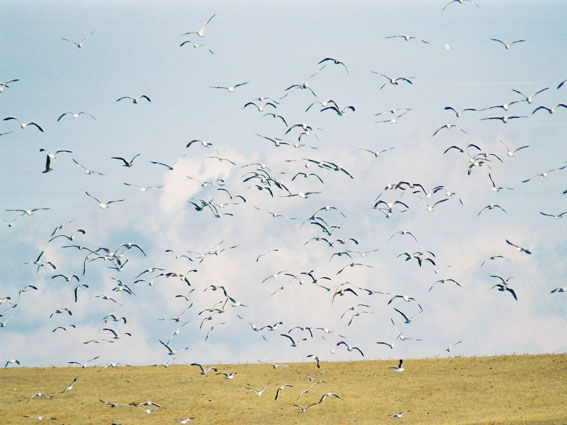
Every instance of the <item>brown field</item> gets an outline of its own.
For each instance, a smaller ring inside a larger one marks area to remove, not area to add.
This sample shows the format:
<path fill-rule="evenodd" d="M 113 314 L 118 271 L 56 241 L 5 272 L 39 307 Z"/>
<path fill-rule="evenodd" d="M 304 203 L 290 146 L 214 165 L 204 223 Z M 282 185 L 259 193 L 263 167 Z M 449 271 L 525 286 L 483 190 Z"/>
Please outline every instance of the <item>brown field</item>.
<path fill-rule="evenodd" d="M 404 372 L 396 373 L 391 368 L 397 361 L 367 361 L 322 363 L 318 370 L 314 363 L 288 363 L 286 367 L 273 368 L 267 364 L 247 364 L 219 365 L 219 371 L 239 371 L 231 381 L 212 373 L 202 376 L 197 367 L 185 365 L 104 368 L 100 367 L 77 368 L 73 367 L 13 368 L 0 370 L 0 423 L 5 425 L 39 423 L 37 416 L 52 417 L 56 420 L 43 419 L 41 423 L 64 424 L 174 424 L 189 416 L 196 418 L 186 423 L 201 424 L 437 424 L 531 424 L 567 424 L 567 355 L 515 355 L 511 356 L 406 360 Z M 337 392 L 342 399 L 329 397 L 302 413 L 294 404 L 302 406 L 317 402 L 325 392 Z M 147 413 L 148 407 L 129 405 L 150 400 L 163 406 Z M 268 385 L 260 397 L 244 387 L 261 388 Z M 294 385 L 283 389 L 277 400 L 273 400 L 277 389 L 283 383 Z M 63 389 L 76 377 L 78 378 L 72 390 L 62 394 Z M 38 391 L 49 394 L 52 398 L 29 398 Z M 314 378 L 316 383 L 308 393 L 300 394 L 312 384 L 306 376 Z M 406 410 L 411 411 L 399 419 L 389 415 Z M 115 407 L 103 404 L 100 400 L 126 404 Z"/>

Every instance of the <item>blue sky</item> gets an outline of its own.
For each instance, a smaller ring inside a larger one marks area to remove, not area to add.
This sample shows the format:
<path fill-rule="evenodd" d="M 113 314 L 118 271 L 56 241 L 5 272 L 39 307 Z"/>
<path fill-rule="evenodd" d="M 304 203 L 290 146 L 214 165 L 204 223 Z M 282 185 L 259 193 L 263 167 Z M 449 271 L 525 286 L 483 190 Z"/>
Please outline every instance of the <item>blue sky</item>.
<path fill-rule="evenodd" d="M 4 270 L 0 280 L 0 361 L 18 358 L 24 366 L 59 364 L 101 356 L 95 363 L 238 362 L 306 360 L 309 353 L 326 360 L 355 360 L 362 357 L 335 344 L 343 340 L 362 349 L 366 358 L 445 356 L 448 345 L 461 341 L 450 354 L 467 355 L 566 352 L 566 295 L 549 291 L 567 284 L 565 220 L 547 217 L 567 210 L 567 158 L 567 108 L 532 113 L 537 106 L 567 103 L 566 89 L 556 87 L 567 77 L 562 2 L 483 1 L 445 6 L 443 1 L 342 2 L 169 2 L 123 3 L 9 2 L 0 18 L 0 82 L 18 79 L 0 92 L 1 115 L 38 123 L 45 132 L 29 126 L 23 130 L 14 120 L 0 121 L 0 228 L 0 254 Z M 298 140 L 299 129 L 287 130 L 282 122 L 244 105 L 261 96 L 279 101 L 274 113 L 284 116 L 288 125 L 305 122 L 315 130 Z M 145 252 L 122 248 L 121 272 L 112 268 L 116 261 L 62 246 L 72 244 L 113 250 L 123 243 L 137 243 Z M 246 178 L 259 170 L 253 163 L 265 163 L 272 178 L 284 184 L 290 192 L 272 187 L 273 197 Z M 463 147 L 476 144 L 488 160 L 466 172 L 477 148 L 442 153 L 451 145 Z M 421 184 L 427 192 L 442 184 L 443 190 L 429 196 L 418 190 L 383 190 L 401 181 Z M 341 209 L 318 213 L 333 230 L 329 236 L 308 218 L 325 204 Z M 341 116 L 310 103 L 331 100 L 356 109 Z M 435 264 L 404 261 L 402 252 L 432 251 Z M 135 284 L 137 274 L 154 267 L 186 275 L 191 285 L 155 270 Z M 61 237 L 49 242 L 54 227 L 66 222 L 58 235 L 84 229 L 70 242 Z M 46 155 L 40 151 L 72 150 L 53 159 L 50 172 L 44 174 Z M 504 277 L 519 299 L 492 287 L 500 281 L 491 274 Z M 399 202 L 390 216 L 373 205 L 378 201 Z M 331 330 L 291 331 L 297 347 L 280 335 L 297 326 Z M 197 212 L 189 201 L 216 203 L 220 218 L 209 207 Z M 307 240 L 324 237 L 357 240 L 343 245 Z M 214 14 L 203 37 L 179 35 L 196 30 Z M 302 144 L 276 147 L 258 134 Z M 337 163 L 353 176 L 318 165 L 314 161 Z M 152 102 L 116 101 L 119 97 L 147 95 Z M 344 62 L 349 70 L 328 62 L 324 68 L 317 63 L 328 56 Z M 102 210 L 86 191 L 103 201 L 124 199 Z M 507 49 L 490 39 L 526 40 Z M 40 253 L 57 267 L 31 265 Z M 285 90 L 308 80 L 317 97 L 307 90 Z M 30 216 L 7 209 L 50 208 Z M 114 156 L 129 158 L 139 153 L 132 167 L 124 167 Z M 482 119 L 506 115 L 527 116 L 507 122 Z M 127 324 L 102 320 L 108 314 L 127 317 Z M 444 107 L 476 108 L 458 117 Z M 410 79 L 391 86 L 381 74 Z M 212 147 L 185 145 L 195 138 L 212 142 Z M 248 82 L 233 92 L 210 88 Z M 548 86 L 528 104 L 515 90 L 530 95 Z M 175 349 L 190 348 L 170 357 L 160 339 Z M 103 175 L 86 175 L 73 160 Z M 90 116 L 56 118 L 65 112 L 82 112 Z M 531 255 L 516 251 L 506 240 L 531 250 Z M 77 275 L 80 281 L 51 278 L 58 274 Z M 508 111 L 485 108 L 513 102 Z M 488 174 L 498 186 L 513 188 L 493 192 Z M 322 279 L 317 287 L 305 273 L 311 272 Z M 118 279 L 134 292 L 116 291 Z M 361 148 L 379 151 L 392 148 L 376 158 Z M 319 191 L 306 199 L 287 194 Z M 92 32 L 80 48 L 62 38 L 79 41 Z M 407 303 L 398 298 L 388 304 L 395 294 L 415 298 Z M 178 46 L 187 39 L 206 47 Z M 86 284 L 75 303 L 73 288 Z M 143 192 L 123 183 L 154 187 Z M 349 286 L 356 294 L 332 295 Z M 220 187 L 247 200 L 230 199 Z M 385 38 L 406 33 L 419 39 Z M 296 176 L 298 172 L 315 173 L 322 178 Z M 173 164 L 173 172 L 150 161 Z M 413 318 L 408 325 L 394 308 Z M 392 351 L 376 341 L 395 342 Z M 431 136 L 445 124 L 458 125 Z M 511 157 L 506 151 L 529 145 Z M 281 322 L 274 330 L 253 330 Z M 363 264 L 337 272 L 352 261 Z M 436 283 L 450 277 L 461 284 Z M 264 211 L 276 212 L 295 219 L 275 217 Z M 68 307 L 73 314 L 50 314 Z M 430 212 L 426 207 L 447 197 Z M 410 230 L 416 239 L 397 233 Z M 211 157 L 226 157 L 237 165 Z M 538 174 L 554 169 L 546 178 Z"/>

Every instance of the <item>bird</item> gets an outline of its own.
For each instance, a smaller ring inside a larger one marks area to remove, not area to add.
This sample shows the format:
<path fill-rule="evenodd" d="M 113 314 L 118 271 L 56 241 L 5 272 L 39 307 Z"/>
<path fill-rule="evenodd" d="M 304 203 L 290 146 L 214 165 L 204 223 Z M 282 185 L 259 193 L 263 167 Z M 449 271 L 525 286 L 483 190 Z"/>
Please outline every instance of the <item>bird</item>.
<path fill-rule="evenodd" d="M 510 49 L 512 45 L 525 42 L 527 40 L 522 39 L 513 41 L 508 43 L 496 38 L 491 38 L 491 40 L 501 44 L 502 45 L 503 45 L 506 50 Z"/>
<path fill-rule="evenodd" d="M 373 71 L 370 71 L 373 73 L 377 75 L 379 75 L 387 79 L 388 82 L 383 84 L 379 89 L 383 89 L 389 82 L 389 84 L 398 86 L 401 81 L 405 82 L 411 85 L 414 83 L 409 79 L 414 77 L 399 77 L 393 78 L 388 76 L 384 74 Z"/>
<path fill-rule="evenodd" d="M 222 89 L 226 90 L 231 93 L 235 91 L 236 89 L 237 88 L 245 85 L 249 83 L 250 82 L 241 82 L 243 83 L 238 83 L 231 86 L 210 86 L 210 88 L 217 89 Z"/>
<path fill-rule="evenodd" d="M 250 391 L 255 393 L 259 396 L 261 396 L 266 388 L 267 388 L 267 385 L 266 385 L 260 389 L 255 389 L 251 387 L 248 386 L 246 387 L 245 388 Z"/>
<path fill-rule="evenodd" d="M 194 48 L 206 47 L 210 54 L 214 54 L 213 50 L 209 48 L 204 44 L 195 42 L 196 41 L 190 40 L 185 40 L 178 45 L 181 47 L 182 47 L 186 45 L 190 45 Z"/>
<path fill-rule="evenodd" d="M 557 287 L 559 288 L 554 288 L 554 289 L 549 292 L 551 293 L 567 293 L 567 287 Z"/>
<path fill-rule="evenodd" d="M 264 112 L 264 109 L 268 106 L 272 106 L 275 110 L 277 107 L 275 103 L 271 101 L 267 101 L 264 103 L 257 104 L 257 103 L 253 101 L 249 101 L 243 106 L 243 110 L 247 108 L 245 107 L 252 106 L 256 107 L 258 112 Z"/>
<path fill-rule="evenodd" d="M 332 392 L 327 392 L 322 395 L 317 403 L 319 404 L 323 402 L 327 397 L 333 397 L 342 400 L 341 396 L 339 394 Z"/>
<path fill-rule="evenodd" d="M 290 335 L 281 333 L 283 334 L 281 334 L 279 335 L 289 339 L 291 344 L 291 347 L 297 347 L 297 343 L 295 341 Z"/>
<path fill-rule="evenodd" d="M 501 116 L 485 117 L 480 119 L 483 120 L 498 120 L 502 121 L 503 124 L 507 124 L 510 120 L 524 118 L 528 118 L 528 116 L 522 115 L 523 116 L 515 115 L 510 116 L 508 115 L 503 115 L 505 116 Z"/>
<path fill-rule="evenodd" d="M 72 158 L 72 161 L 81 168 L 83 169 L 84 174 L 89 175 L 98 175 L 103 176 L 104 174 L 100 172 L 92 170 L 91 170 L 87 168 L 76 160 L 75 158 Z"/>
<path fill-rule="evenodd" d="M 12 79 L 7 81 L 1 82 L 0 83 L 0 93 L 2 93 L 3 92 L 5 88 L 9 88 L 10 87 L 9 84 L 11 84 L 13 82 L 17 82 L 20 80 L 16 78 L 17 79 Z M 559 86 L 558 89 L 560 88 Z"/>
<path fill-rule="evenodd" d="M 504 147 L 505 147 L 507 156 L 510 157 L 517 155 L 515 154 L 521 150 L 526 149 L 530 147 L 529 145 L 524 145 L 514 149 L 510 149 L 500 138 L 499 141 Z"/>
<path fill-rule="evenodd" d="M 515 248 L 516 248 L 517 251 L 522 252 L 529 255 L 530 254 L 532 254 L 533 253 L 529 250 L 513 243 L 507 239 L 506 238 L 506 243 L 511 246 Z"/>
<path fill-rule="evenodd" d="M 31 400 L 37 397 L 40 398 L 45 398 L 49 399 L 53 397 L 47 394 L 42 392 L 39 392 L 34 394 L 28 399 Z"/>
<path fill-rule="evenodd" d="M 331 62 L 336 65 L 340 65 L 343 66 L 348 75 L 350 76 L 350 74 L 347 67 L 346 66 L 343 62 L 331 57 L 326 57 L 318 62 L 318 66 L 327 62 Z"/>
<path fill-rule="evenodd" d="M 78 42 L 77 41 L 65 38 L 60 38 L 63 40 L 75 45 L 77 48 L 81 48 L 83 47 L 83 43 L 94 34 L 95 31 L 94 30 L 92 31 L 84 37 Z"/>
<path fill-rule="evenodd" d="M 398 372 L 402 372 L 404 371 L 403 364 L 404 360 L 402 359 L 400 359 L 398 364 L 397 366 L 393 366 L 389 367 L 394 370 L 392 371 Z"/>
<path fill-rule="evenodd" d="M 516 89 L 513 89 L 512 91 L 522 96 L 524 98 L 518 102 L 526 102 L 530 105 L 532 103 L 534 98 L 539 94 L 549 89 L 549 87 L 545 87 L 545 88 L 539 90 L 530 95 L 527 95 Z"/>
<path fill-rule="evenodd" d="M 214 14 L 211 16 L 206 20 L 198 31 L 190 31 L 182 34 L 181 36 L 195 34 L 200 37 L 205 37 L 205 31 L 207 26 L 216 15 L 217 14 Z"/>
<path fill-rule="evenodd" d="M 465 134 L 469 134 L 467 132 L 458 126 L 454 124 L 444 124 L 444 125 L 435 130 L 432 136 L 433 137 L 435 137 L 439 132 L 440 131 L 444 129 L 458 128 L 459 130 Z"/>
<path fill-rule="evenodd" d="M 497 288 L 499 291 L 504 292 L 506 291 L 510 293 L 517 302 L 518 298 L 514 290 L 506 284 L 499 283 L 495 285 L 491 288 Z"/>
<path fill-rule="evenodd" d="M 85 115 L 95 120 L 97 119 L 92 115 L 86 112 L 80 111 L 82 112 L 65 112 L 62 114 L 57 118 L 57 122 L 61 121 L 61 119 L 68 115 L 72 116 L 72 118 L 78 118 L 83 115 Z"/>
<path fill-rule="evenodd" d="M 123 202 L 124 200 L 125 199 L 111 200 L 108 201 L 103 203 L 98 199 L 92 195 L 91 195 L 86 191 L 85 190 L 85 194 L 89 197 L 95 200 L 98 204 L 98 205 L 101 209 L 105 209 L 109 207 L 111 203 Z"/>
<path fill-rule="evenodd" d="M 385 36 L 386 39 L 400 38 L 405 41 L 418 40 L 425 44 L 429 44 L 429 42 L 423 39 L 419 38 L 418 37 L 405 34 L 401 34 L 403 35 L 397 35 Z"/>
<path fill-rule="evenodd" d="M 151 102 L 151 99 L 145 94 L 143 94 L 137 97 L 124 96 L 117 99 L 116 102 L 123 101 L 121 100 L 127 99 L 131 100 L 133 104 L 138 104 L 141 99 L 145 99 L 146 101 Z"/>
<path fill-rule="evenodd" d="M 477 109 L 475 108 L 466 108 L 460 111 L 457 111 L 454 107 L 450 106 L 446 106 L 445 108 L 444 106 L 444 110 L 449 110 L 454 112 L 456 117 L 458 118 L 461 117 L 464 112 L 471 111 L 477 111 Z"/>
<path fill-rule="evenodd" d="M 194 362 L 189 365 L 193 366 L 197 366 L 201 370 L 200 374 L 203 375 L 207 375 L 211 370 L 215 372 L 217 372 L 217 368 L 215 367 L 213 367 L 205 368 L 205 366 L 199 363 Z"/>
<path fill-rule="evenodd" d="M 47 150 L 43 148 L 40 148 L 39 151 L 42 152 L 46 152 L 46 157 L 45 170 L 42 172 L 45 173 L 49 172 L 53 170 L 51 167 L 51 161 L 56 158 L 57 155 L 61 153 L 72 153 L 72 151 L 64 149 L 58 150 L 53 153 L 47 152 Z"/>
<path fill-rule="evenodd" d="M 44 131 L 40 125 L 35 122 L 23 122 L 17 118 L 15 117 L 10 117 L 12 116 L 4 118 L 4 121 L 8 121 L 13 120 L 17 121 L 20 125 L 21 128 L 24 129 L 28 126 L 32 126 L 36 127 L 39 131 L 43 133 Z"/>
<path fill-rule="evenodd" d="M 318 404 L 319 403 L 311 403 L 304 407 L 297 405 L 299 404 L 294 404 L 292 405 L 298 408 L 299 408 L 301 413 L 306 413 L 306 412 L 309 408 L 314 406 Z"/>
<path fill-rule="evenodd" d="M 448 6 L 449 6 L 452 4 L 457 3 L 462 5 L 463 4 L 466 2 L 469 2 L 475 4 L 475 6 L 479 7 L 478 4 L 475 3 L 471 0 L 451 0 L 450 2 L 445 5 L 442 9 L 443 12 Z"/>
<path fill-rule="evenodd" d="M 404 414 L 408 413 L 411 411 L 409 410 L 405 410 L 407 411 L 402 411 L 391 414 L 388 416 L 391 416 L 395 418 L 402 418 Z M 453 1 L 458 1 L 456 0 L 455 0 Z"/>
<path fill-rule="evenodd" d="M 43 208 L 25 209 L 6 209 L 3 211 L 22 212 L 22 216 L 26 215 L 29 216 L 33 215 L 34 212 L 39 211 L 50 210 L 50 208 L 46 207 L 41 207 Z"/>
<path fill-rule="evenodd" d="M 431 287 L 429 289 L 430 292 L 436 284 L 440 283 L 442 284 L 446 282 L 451 282 L 458 286 L 459 287 L 461 287 L 461 284 L 454 279 L 450 278 L 445 278 L 447 279 L 442 279 L 435 281 Z"/>
<path fill-rule="evenodd" d="M 567 110 L 567 104 L 561 103 L 560 103 L 555 106 L 556 107 L 552 107 L 542 106 L 544 105 L 539 106 L 533 110 L 532 115 L 536 113 L 539 110 L 544 110 L 548 112 L 549 114 L 553 114 L 556 110 L 558 108 L 566 108 Z"/>
<path fill-rule="evenodd" d="M 225 376 L 226 379 L 231 380 L 233 379 L 238 372 L 236 371 L 232 371 L 234 372 L 217 372 L 216 375 L 221 375 Z"/>
<path fill-rule="evenodd" d="M 6 368 L 9 366 L 7 365 L 14 364 L 21 365 L 20 361 L 18 359 L 14 358 L 15 359 L 11 359 L 7 361 L 6 362 L 4 368 Z"/>
<path fill-rule="evenodd" d="M 277 400 L 280 393 L 284 388 L 289 387 L 293 387 L 293 385 L 285 383 L 279 386 L 276 392 L 274 400 Z"/>
<path fill-rule="evenodd" d="M 556 219 L 560 219 L 565 215 L 567 214 L 567 211 L 562 212 L 558 214 L 553 214 L 545 213 L 540 211 L 540 214 L 544 216 L 551 217 Z"/>
<path fill-rule="evenodd" d="M 321 109 L 321 113 L 322 112 L 326 110 L 332 110 L 338 114 L 336 115 L 343 116 L 346 112 L 348 110 L 355 111 L 355 107 L 351 105 L 344 107 L 346 108 L 340 109 L 333 105 L 329 106 L 328 106 Z"/>
<path fill-rule="evenodd" d="M 340 341 L 335 345 L 337 346 L 344 345 L 349 352 L 352 351 L 358 351 L 361 356 L 364 357 L 364 355 L 362 351 L 359 347 L 354 346 L 350 346 L 346 341 Z"/>
<path fill-rule="evenodd" d="M 207 147 L 213 146 L 213 143 L 210 142 L 205 140 L 199 139 L 193 139 L 186 144 L 186 148 L 189 148 L 192 144 L 196 143 L 200 143 L 202 147 L 208 148 Z"/>
<path fill-rule="evenodd" d="M 179 352 L 184 351 L 189 349 L 191 347 L 186 347 L 176 350 L 172 349 L 169 345 L 161 340 L 158 341 L 168 350 L 168 352 L 167 354 L 171 356 Z"/>
<path fill-rule="evenodd" d="M 492 210 L 497 208 L 498 209 L 505 213 L 506 213 L 506 210 L 499 205 L 497 204 L 489 204 L 484 207 L 478 212 L 477 216 L 480 216 L 481 213 L 486 210 Z"/>
<path fill-rule="evenodd" d="M 133 163 L 136 158 L 142 154 L 137 153 L 139 154 L 135 154 L 129 161 L 122 157 L 118 157 L 118 156 L 111 157 L 111 159 L 122 161 L 124 167 L 128 167 L 129 168 L 133 166 Z"/>
<path fill-rule="evenodd" d="M 76 376 L 71 383 L 62 391 L 61 390 L 61 394 L 62 394 L 73 389 L 73 385 L 76 383 L 78 378 Z"/>

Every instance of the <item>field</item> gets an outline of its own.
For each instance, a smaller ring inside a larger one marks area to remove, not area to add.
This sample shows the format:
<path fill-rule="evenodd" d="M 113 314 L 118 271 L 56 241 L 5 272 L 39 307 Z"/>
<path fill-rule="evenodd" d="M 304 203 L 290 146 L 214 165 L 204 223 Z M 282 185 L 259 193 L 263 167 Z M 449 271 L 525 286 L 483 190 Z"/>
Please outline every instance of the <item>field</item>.
<path fill-rule="evenodd" d="M 406 360 L 403 372 L 394 372 L 395 361 L 322 362 L 319 370 L 314 363 L 289 363 L 275 368 L 268 364 L 248 364 L 218 365 L 218 372 L 237 372 L 232 380 L 211 371 L 205 377 L 196 366 L 183 365 L 130 367 L 78 367 L 7 368 L 0 371 L 0 416 L 2 424 L 20 424 L 44 422 L 56 424 L 155 424 L 180 423 L 183 418 L 194 417 L 188 423 L 211 424 L 419 424 L 567 424 L 567 354 L 557 355 L 515 355 L 511 356 Z M 328 396 L 320 403 L 321 396 L 328 392 L 336 393 L 341 397 Z M 276 391 L 281 384 L 293 385 L 282 389 L 276 401 Z M 61 393 L 74 379 L 78 378 L 71 390 Z M 245 387 L 258 389 L 265 388 L 260 396 Z M 38 392 L 45 393 L 52 397 L 31 397 Z M 392 413 L 407 411 L 401 418 L 395 418 Z M 149 400 L 161 406 L 140 404 Z M 301 408 L 317 402 L 302 413 Z M 102 402 L 117 403 L 115 407 Z"/>

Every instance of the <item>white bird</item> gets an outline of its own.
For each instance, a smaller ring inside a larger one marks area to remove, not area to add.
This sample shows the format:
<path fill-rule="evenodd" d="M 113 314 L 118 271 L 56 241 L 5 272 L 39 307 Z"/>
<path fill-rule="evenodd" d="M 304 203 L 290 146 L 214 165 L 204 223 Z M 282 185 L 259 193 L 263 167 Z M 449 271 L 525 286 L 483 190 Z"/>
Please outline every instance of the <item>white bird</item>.
<path fill-rule="evenodd" d="M 249 386 L 245 387 L 246 389 L 255 393 L 259 396 L 261 396 L 266 388 L 267 388 L 267 385 L 260 389 L 255 389 Z"/>
<path fill-rule="evenodd" d="M 407 411 L 403 411 L 391 414 L 388 416 L 391 416 L 395 418 L 402 418 L 403 415 L 410 412 L 410 410 L 405 410 Z"/>
<path fill-rule="evenodd" d="M 63 40 L 75 45 L 77 48 L 81 48 L 83 47 L 83 43 L 94 34 L 95 31 L 93 29 L 93 31 L 84 37 L 78 42 L 70 39 L 64 38 L 60 38 Z"/>
<path fill-rule="evenodd" d="M 19 360 L 15 358 L 13 359 L 9 359 L 11 360 L 6 361 L 4 368 L 6 368 L 11 364 L 15 364 L 19 365 L 21 364 Z"/>
<path fill-rule="evenodd" d="M 224 375 L 226 379 L 231 380 L 233 379 L 238 372 L 236 371 L 232 371 L 234 372 L 217 372 L 216 375 Z"/>
<path fill-rule="evenodd" d="M 249 83 L 250 82 L 245 82 L 241 83 L 235 84 L 231 86 L 210 86 L 210 88 L 218 89 L 222 89 L 226 90 L 231 93 L 235 91 L 236 89 L 237 88 L 245 85 Z"/>
<path fill-rule="evenodd" d="M 510 49 L 512 45 L 519 43 L 525 42 L 527 40 L 522 39 L 513 41 L 508 43 L 501 40 L 500 39 L 492 38 L 491 40 L 496 42 L 499 43 L 504 46 L 505 49 Z"/>
<path fill-rule="evenodd" d="M 537 91 L 530 95 L 527 95 L 518 90 L 514 89 L 512 91 L 522 96 L 523 98 L 520 102 L 527 102 L 528 104 L 532 103 L 534 98 L 539 94 L 549 89 L 549 87 L 547 87 Z"/>
<path fill-rule="evenodd" d="M 189 364 L 192 366 L 197 366 L 201 370 L 200 374 L 203 375 L 207 375 L 212 369 L 212 371 L 217 372 L 217 368 L 216 367 L 212 367 L 206 368 L 202 364 L 194 362 L 194 363 Z"/>
<path fill-rule="evenodd" d="M 61 394 L 62 394 L 73 389 L 73 386 L 76 382 L 78 378 L 76 376 L 71 383 L 62 391 L 61 390 Z"/>
<path fill-rule="evenodd" d="M 118 156 L 111 157 L 111 159 L 115 159 L 123 162 L 123 166 L 125 167 L 129 167 L 129 168 L 133 166 L 133 163 L 136 158 L 142 154 L 137 153 L 139 154 L 134 155 L 129 161 L 122 157 L 118 157 Z"/>
<path fill-rule="evenodd" d="M 89 193 L 85 191 L 85 194 L 96 201 L 101 209 L 105 209 L 109 207 L 111 203 L 123 202 L 124 200 L 125 199 L 111 200 L 104 203 L 95 197 L 89 194 Z"/>
<path fill-rule="evenodd" d="M 274 399 L 277 400 L 280 393 L 285 387 L 293 387 L 293 385 L 284 383 L 285 384 L 280 385 L 277 390 Z"/>
<path fill-rule="evenodd" d="M 198 31 L 190 31 L 182 34 L 181 36 L 195 34 L 202 38 L 203 37 L 205 37 L 205 31 L 207 26 L 210 22 L 216 15 L 217 14 L 213 14 L 212 16 L 207 19 L 207 22 L 206 20 Z"/>
<path fill-rule="evenodd" d="M 8 121 L 13 120 L 17 121 L 20 125 L 21 128 L 24 129 L 28 126 L 32 126 L 36 127 L 39 131 L 43 133 L 44 132 L 41 126 L 35 122 L 23 122 L 19 119 L 15 117 L 10 117 L 12 116 L 4 118 L 4 121 Z"/>
<path fill-rule="evenodd" d="M 396 372 L 402 372 L 404 371 L 403 364 L 403 359 L 400 359 L 398 365 L 396 366 L 392 366 L 391 369 L 392 369 Z"/>
<path fill-rule="evenodd" d="M 70 115 L 75 119 L 80 117 L 81 115 L 85 115 L 90 117 L 95 120 L 97 119 L 92 115 L 86 112 L 80 111 L 82 112 L 65 112 L 58 117 L 57 122 L 58 122 L 64 117 L 68 115 Z"/>
<path fill-rule="evenodd" d="M 9 88 L 10 87 L 9 85 L 10 83 L 19 81 L 19 79 L 12 79 L 7 81 L 1 82 L 0 83 L 0 93 L 2 93 L 3 92 L 5 88 Z M 559 86 L 558 88 L 560 88 Z"/>
<path fill-rule="evenodd" d="M 144 99 L 148 101 L 149 102 L 151 102 L 151 99 L 145 94 L 143 94 L 137 97 L 124 96 L 117 99 L 116 102 L 118 102 L 122 100 L 127 99 L 131 100 L 133 104 L 138 104 L 141 99 Z"/>

